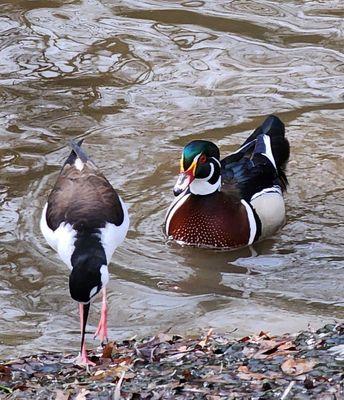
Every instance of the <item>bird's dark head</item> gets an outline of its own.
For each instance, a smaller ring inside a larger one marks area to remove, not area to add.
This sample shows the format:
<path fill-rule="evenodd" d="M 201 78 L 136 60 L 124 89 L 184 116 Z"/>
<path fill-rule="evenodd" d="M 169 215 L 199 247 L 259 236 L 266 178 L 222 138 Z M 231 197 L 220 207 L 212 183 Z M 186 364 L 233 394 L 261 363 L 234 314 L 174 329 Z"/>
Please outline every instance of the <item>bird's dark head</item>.
<path fill-rule="evenodd" d="M 221 182 L 220 175 L 221 171 L 220 158 L 220 153 L 218 148 L 213 142 L 202 140 L 194 140 L 184 147 L 180 163 L 180 174 L 176 184 L 174 187 L 174 194 L 178 195 L 189 187 L 192 194 L 204 195 L 212 193 L 220 188 Z"/>
<path fill-rule="evenodd" d="M 102 258 L 95 256 L 89 256 L 81 257 L 80 256 L 73 260 L 72 261 L 73 268 L 69 278 L 69 285 L 71 297 L 76 301 L 83 303 L 89 303 L 92 298 L 108 283 L 109 277 L 106 261 Z"/>

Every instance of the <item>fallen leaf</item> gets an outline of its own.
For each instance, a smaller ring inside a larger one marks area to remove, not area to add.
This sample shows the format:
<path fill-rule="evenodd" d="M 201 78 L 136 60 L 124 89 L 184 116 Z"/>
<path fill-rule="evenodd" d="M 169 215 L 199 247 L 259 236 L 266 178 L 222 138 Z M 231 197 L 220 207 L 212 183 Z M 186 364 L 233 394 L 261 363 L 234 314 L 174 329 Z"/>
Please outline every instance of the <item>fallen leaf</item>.
<path fill-rule="evenodd" d="M 56 391 L 55 389 L 55 395 L 56 393 L 55 400 L 69 400 L 70 396 L 70 394 L 68 393 L 66 393 L 61 390 L 57 389 Z"/>
<path fill-rule="evenodd" d="M 171 342 L 173 340 L 173 336 L 172 334 L 164 333 L 158 333 L 156 336 L 156 337 L 159 341 L 160 343 L 167 342 Z"/>
<path fill-rule="evenodd" d="M 242 365 L 238 367 L 238 371 L 241 372 L 248 373 L 249 370 L 247 366 Z"/>
<path fill-rule="evenodd" d="M 282 344 L 278 346 L 278 351 L 284 350 L 288 350 L 295 351 L 296 349 L 295 345 L 292 341 L 288 341 L 284 343 L 282 343 Z"/>
<path fill-rule="evenodd" d="M 263 374 L 259 373 L 254 373 L 249 371 L 248 373 L 239 372 L 237 376 L 242 380 L 262 380 L 267 378 L 267 376 Z"/>
<path fill-rule="evenodd" d="M 127 372 L 129 368 L 128 366 L 124 365 L 120 365 L 110 368 L 106 371 L 106 375 L 109 376 L 111 375 L 119 378 L 123 375 L 122 374 Z"/>
<path fill-rule="evenodd" d="M 113 342 L 109 342 L 104 346 L 102 354 L 102 358 L 111 358 L 112 356 L 113 349 L 115 345 L 115 343 Z"/>
<path fill-rule="evenodd" d="M 264 339 L 265 337 L 268 341 L 270 339 L 269 334 L 269 333 L 262 331 L 261 331 L 258 336 L 259 336 L 259 337 Z"/>
<path fill-rule="evenodd" d="M 86 396 L 91 393 L 89 390 L 83 388 L 78 394 L 75 399 L 76 400 L 87 400 L 87 397 Z"/>
<path fill-rule="evenodd" d="M 182 371 L 182 374 L 185 380 L 188 381 L 192 378 L 192 374 L 191 374 L 190 370 L 186 369 Z"/>
<path fill-rule="evenodd" d="M 308 372 L 311 371 L 316 364 L 316 361 L 312 359 L 298 359 L 290 358 L 288 359 L 282 363 L 281 368 L 282 370 L 285 374 L 295 376 L 303 374 Z"/>
<path fill-rule="evenodd" d="M 104 378 L 106 375 L 106 371 L 102 370 L 98 370 L 94 373 L 93 378 L 95 380 L 100 380 L 104 379 Z"/>
<path fill-rule="evenodd" d="M 274 340 L 264 340 L 261 344 L 261 345 L 259 349 L 253 356 L 253 358 L 258 359 L 270 359 L 278 355 L 284 355 L 290 353 L 291 351 L 295 351 L 295 346 L 292 342 L 288 342 L 284 341 L 277 342 Z"/>
<path fill-rule="evenodd" d="M 267 373 L 265 374 L 253 372 L 250 371 L 247 366 L 239 366 L 238 369 L 239 372 L 237 376 L 241 379 L 244 380 L 256 380 L 271 379 L 275 379 L 280 377 L 280 374 L 277 373 L 272 371 L 267 371 Z"/>
<path fill-rule="evenodd" d="M 132 361 L 132 357 L 128 356 L 127 357 L 115 358 L 111 364 L 116 364 L 120 365 L 131 364 L 133 360 Z"/>
<path fill-rule="evenodd" d="M 1 374 L 9 376 L 11 375 L 11 370 L 8 366 L 4 365 L 0 365 L 0 374 Z"/>

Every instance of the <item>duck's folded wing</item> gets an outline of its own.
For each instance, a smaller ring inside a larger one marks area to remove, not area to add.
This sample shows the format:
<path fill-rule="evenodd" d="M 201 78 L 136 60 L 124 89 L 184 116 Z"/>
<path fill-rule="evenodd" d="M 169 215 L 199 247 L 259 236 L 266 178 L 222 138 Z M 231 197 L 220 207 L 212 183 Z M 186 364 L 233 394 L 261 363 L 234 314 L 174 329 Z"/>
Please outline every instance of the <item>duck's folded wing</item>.
<path fill-rule="evenodd" d="M 285 130 L 284 125 L 278 117 L 271 115 L 265 119 L 264 123 L 254 131 L 237 151 L 221 161 L 223 189 L 234 187 L 238 190 L 242 198 L 249 201 L 253 195 L 265 189 L 277 187 L 282 191 L 286 189 L 288 182 L 284 170 L 289 157 L 289 143 L 285 136 Z"/>
<path fill-rule="evenodd" d="M 225 192 L 229 188 L 235 187 L 240 192 L 240 197 L 249 202 L 253 195 L 265 189 L 277 186 L 283 188 L 284 184 L 280 177 L 268 142 L 265 135 L 259 135 L 251 142 L 245 145 L 241 152 L 236 153 L 227 157 L 221 161 L 222 188 Z"/>

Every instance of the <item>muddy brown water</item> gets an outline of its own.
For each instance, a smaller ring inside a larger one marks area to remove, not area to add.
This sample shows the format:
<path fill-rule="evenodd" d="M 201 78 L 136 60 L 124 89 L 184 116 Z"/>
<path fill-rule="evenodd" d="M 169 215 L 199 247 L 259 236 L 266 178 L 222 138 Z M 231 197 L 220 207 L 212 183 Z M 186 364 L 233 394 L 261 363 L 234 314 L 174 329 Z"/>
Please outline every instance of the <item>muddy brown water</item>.
<path fill-rule="evenodd" d="M 77 305 L 68 296 L 68 270 L 47 246 L 39 231 L 40 211 L 68 151 L 66 144 L 70 138 L 85 137 L 85 148 L 117 189 L 130 208 L 131 227 L 125 244 L 116 252 L 110 265 L 111 281 L 108 287 L 110 337 L 117 339 L 166 331 L 191 334 L 213 327 L 219 332 L 237 329 L 232 335 L 242 335 L 263 329 L 278 333 L 344 319 L 343 207 L 344 35 L 343 9 L 340 1 L 190 1 L 126 0 L 42 1 L 13 0 L 1 2 L 0 21 L 0 205 L 0 355 L 7 357 L 47 350 L 76 350 L 79 342 Z M 290 187 L 286 197 L 288 223 L 276 236 L 252 247 L 230 252 L 185 248 L 166 242 L 162 232 L 163 217 L 170 202 L 182 147 L 193 138 L 205 138 L 216 141 L 224 155 L 234 150 L 269 113 L 276 113 L 285 122 L 292 150 L 288 171 Z M 95 330 L 101 304 L 98 299 L 91 308 L 89 331 Z"/>

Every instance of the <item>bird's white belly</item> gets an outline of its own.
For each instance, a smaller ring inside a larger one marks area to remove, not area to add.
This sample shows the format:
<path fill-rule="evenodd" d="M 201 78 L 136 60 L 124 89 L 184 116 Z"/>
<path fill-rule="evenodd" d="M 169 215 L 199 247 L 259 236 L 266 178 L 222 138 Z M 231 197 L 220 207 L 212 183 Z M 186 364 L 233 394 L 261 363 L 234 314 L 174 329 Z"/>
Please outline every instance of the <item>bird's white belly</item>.
<path fill-rule="evenodd" d="M 107 222 L 104 228 L 100 228 L 100 235 L 101 243 L 104 249 L 106 256 L 108 265 L 115 250 L 124 240 L 126 236 L 129 226 L 129 217 L 128 213 L 127 208 L 123 201 L 120 199 L 124 215 L 123 221 L 121 225 L 117 226 L 114 224 Z"/>
<path fill-rule="evenodd" d="M 52 229 L 51 230 L 47 224 L 46 218 L 46 214 L 48 205 L 48 203 L 46 203 L 42 211 L 42 213 L 40 221 L 40 228 L 43 235 L 46 240 L 51 247 L 56 251 L 57 251 L 57 245 L 56 240 L 55 233 Z"/>
<path fill-rule="evenodd" d="M 262 228 L 261 238 L 267 237 L 271 235 L 277 231 L 280 227 L 284 225 L 285 221 L 285 206 L 283 197 L 279 188 L 270 189 L 265 189 L 261 192 L 254 195 L 250 202 L 253 207 L 258 215 L 261 222 Z"/>
<path fill-rule="evenodd" d="M 46 218 L 46 213 L 48 204 L 46 204 L 43 209 L 40 224 L 41 231 L 46 240 L 51 247 L 56 251 L 63 262 L 72 270 L 71 257 L 75 249 L 74 243 L 77 232 L 72 228 L 71 224 L 62 222 L 59 226 L 55 231 L 49 228 Z"/>
<path fill-rule="evenodd" d="M 77 234 L 77 231 L 73 229 L 72 225 L 63 221 L 55 231 L 51 230 L 47 224 L 46 215 L 48 203 L 43 208 L 40 224 L 41 232 L 50 246 L 56 251 L 63 262 L 72 270 L 71 259 L 72 255 L 75 249 L 75 242 Z M 118 226 L 114 224 L 107 222 L 104 228 L 100 228 L 100 240 L 105 252 L 107 263 L 109 263 L 115 250 L 125 239 L 129 226 L 129 217 L 126 205 L 120 200 L 122 205 L 124 216 L 122 224 Z"/>

